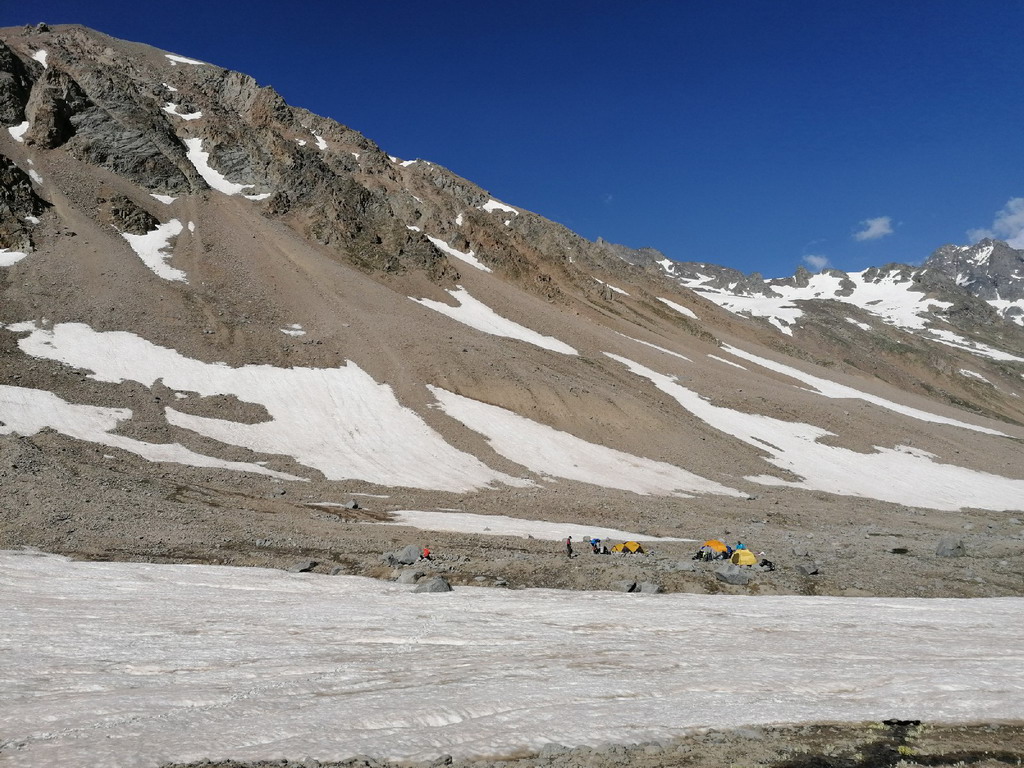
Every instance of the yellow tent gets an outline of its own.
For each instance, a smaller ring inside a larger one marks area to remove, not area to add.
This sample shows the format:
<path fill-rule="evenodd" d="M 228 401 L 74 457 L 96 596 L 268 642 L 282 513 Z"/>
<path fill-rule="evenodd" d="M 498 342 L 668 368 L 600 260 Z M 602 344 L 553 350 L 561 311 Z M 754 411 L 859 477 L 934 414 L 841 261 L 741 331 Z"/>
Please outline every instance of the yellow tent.
<path fill-rule="evenodd" d="M 756 556 L 749 549 L 740 549 L 735 551 L 731 557 L 731 563 L 745 566 L 756 565 L 758 561 Z"/>
<path fill-rule="evenodd" d="M 645 552 L 642 547 L 637 541 L 629 541 L 612 546 L 611 551 L 615 553 L 624 553 L 641 554 Z"/>
<path fill-rule="evenodd" d="M 704 547 L 708 547 L 718 553 L 726 552 L 728 548 L 726 544 L 719 540 L 707 540 L 700 546 Z"/>

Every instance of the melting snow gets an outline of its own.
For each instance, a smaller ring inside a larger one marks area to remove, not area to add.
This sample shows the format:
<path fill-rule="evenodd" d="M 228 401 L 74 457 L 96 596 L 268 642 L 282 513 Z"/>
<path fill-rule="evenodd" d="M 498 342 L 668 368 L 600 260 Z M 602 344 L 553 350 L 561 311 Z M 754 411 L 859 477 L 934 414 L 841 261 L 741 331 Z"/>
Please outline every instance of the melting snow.
<path fill-rule="evenodd" d="M 664 353 L 687 361 L 691 361 L 691 359 L 679 353 L 666 349 L 666 348 L 619 333 L 619 334 L 632 341 L 654 349 Z"/>
<path fill-rule="evenodd" d="M 607 287 L 611 290 L 621 295 L 629 296 L 630 294 L 624 290 L 610 284 L 597 278 L 592 278 L 597 282 Z"/>
<path fill-rule="evenodd" d="M 24 141 L 22 137 L 26 133 L 30 126 L 29 120 L 26 120 L 16 126 L 8 127 L 8 131 L 13 138 L 20 143 Z"/>
<path fill-rule="evenodd" d="M 951 331 L 942 329 L 930 328 L 927 332 L 936 338 L 931 340 L 967 351 L 979 356 L 999 361 L 1024 362 L 1024 357 L 1017 356 L 994 348 L 976 341 L 969 340 Z"/>
<path fill-rule="evenodd" d="M 270 197 L 271 193 L 267 192 L 265 193 L 256 194 L 250 195 L 244 195 L 245 198 L 254 201 L 261 201 Z"/>
<path fill-rule="evenodd" d="M 167 113 L 188 121 L 199 119 L 203 116 L 203 112 L 199 111 L 192 113 L 183 113 L 178 111 L 179 106 L 173 103 L 169 102 L 161 109 Z"/>
<path fill-rule="evenodd" d="M 453 307 L 445 303 L 428 299 L 410 299 L 441 313 L 459 322 L 488 334 L 520 340 L 547 349 L 564 354 L 577 355 L 577 351 L 568 345 L 550 336 L 545 336 L 505 318 L 499 315 L 487 306 L 474 298 L 460 285 L 456 290 L 446 290 L 460 305 Z"/>
<path fill-rule="evenodd" d="M 854 285 L 853 293 L 849 296 L 839 295 L 842 279 L 830 274 L 813 275 L 804 288 L 782 285 L 770 285 L 771 289 L 780 296 L 736 295 L 724 290 L 706 286 L 704 278 L 680 279 L 681 283 L 701 293 L 705 298 L 734 313 L 763 317 L 785 334 L 792 335 L 791 327 L 804 313 L 793 301 L 812 299 L 829 299 L 854 305 L 881 318 L 887 324 L 910 330 L 924 329 L 926 320 L 923 316 L 936 309 L 949 308 L 951 303 L 928 298 L 921 292 L 910 290 L 914 284 L 911 280 L 901 280 L 897 274 L 885 275 L 873 281 L 865 279 L 866 271 L 847 275 Z"/>
<path fill-rule="evenodd" d="M 28 254 L 23 252 L 11 251 L 5 248 L 0 248 L 0 267 L 7 267 L 11 266 L 25 258 Z"/>
<path fill-rule="evenodd" d="M 172 92 L 176 92 L 179 90 L 178 89 L 166 83 L 161 84 L 168 90 Z"/>
<path fill-rule="evenodd" d="M 206 467 L 261 474 L 284 480 L 304 480 L 298 476 L 272 471 L 254 463 L 225 461 L 191 451 L 177 443 L 163 444 L 149 443 L 113 433 L 121 422 L 131 418 L 132 410 L 119 408 L 109 408 L 69 403 L 49 391 L 0 385 L 0 434 L 15 434 L 31 436 L 48 427 L 75 439 L 125 450 L 153 462 L 169 462 L 198 467 Z"/>
<path fill-rule="evenodd" d="M 698 316 L 693 311 L 686 307 L 677 303 L 664 298 L 658 297 L 658 300 L 680 313 L 693 319 L 698 319 Z"/>
<path fill-rule="evenodd" d="M 656 541 L 697 541 L 693 539 L 670 537 L 654 537 L 622 530 L 575 523 L 560 523 L 522 519 L 499 515 L 484 515 L 454 511 L 432 511 L 404 510 L 387 513 L 395 519 L 385 524 L 407 526 L 430 531 L 440 531 L 502 536 L 515 536 L 560 542 L 568 536 L 581 541 L 586 537 L 623 540 Z"/>
<path fill-rule="evenodd" d="M 517 209 L 490 198 L 488 202 L 481 206 L 479 206 L 480 210 L 487 212 L 491 212 L 498 210 L 519 215 L 519 211 Z"/>
<path fill-rule="evenodd" d="M 417 160 L 408 160 L 399 163 L 400 166 L 405 167 L 411 166 L 413 164 L 417 163 Z"/>
<path fill-rule="evenodd" d="M 24 217 L 24 221 L 31 224 L 36 225 L 40 224 L 40 219 L 35 216 L 30 215 Z"/>
<path fill-rule="evenodd" d="M 37 50 L 32 54 L 31 58 L 36 61 L 40 63 L 44 69 L 48 67 L 47 61 L 48 57 L 48 51 L 44 50 Z"/>
<path fill-rule="evenodd" d="M 278 329 L 283 333 L 292 336 L 301 336 L 306 334 L 306 332 L 300 324 L 293 324 L 283 328 Z"/>
<path fill-rule="evenodd" d="M 43 179 L 37 171 L 33 169 L 29 169 L 28 174 L 33 181 L 38 184 L 43 184 Z"/>
<path fill-rule="evenodd" d="M 694 493 L 718 494 L 746 498 L 745 494 L 667 463 L 644 458 L 585 441 L 570 434 L 533 421 L 505 409 L 468 398 L 431 386 L 430 390 L 438 399 L 443 410 L 469 428 L 484 435 L 497 453 L 543 476 L 556 477 L 644 494 L 663 494 L 688 497 Z"/>
<path fill-rule="evenodd" d="M 97 332 L 83 324 L 58 324 L 51 330 L 36 329 L 31 322 L 7 327 L 11 330 L 32 333 L 18 342 L 25 354 L 92 371 L 91 379 L 119 383 L 130 379 L 150 388 L 159 380 L 173 390 L 194 392 L 201 396 L 228 394 L 267 408 L 268 421 L 252 424 L 189 415 L 167 407 L 164 413 L 169 423 L 219 441 L 264 453 L 289 455 L 302 464 L 318 470 L 331 480 L 360 479 L 382 485 L 465 492 L 497 482 L 520 486 L 530 483 L 492 470 L 474 457 L 450 446 L 413 411 L 400 404 L 389 386 L 378 384 L 352 361 L 337 369 L 279 368 L 267 365 L 250 365 L 237 368 L 195 360 L 126 332 Z"/>
<path fill-rule="evenodd" d="M 169 205 L 174 202 L 176 198 L 172 196 L 159 194 L 151 194 L 151 197 L 164 204 Z"/>
<path fill-rule="evenodd" d="M 460 212 L 457 216 L 455 220 L 455 222 L 456 226 L 460 226 L 463 224 L 464 218 L 462 213 Z"/>
<path fill-rule="evenodd" d="M 209 165 L 209 153 L 202 150 L 202 138 L 191 138 L 184 141 L 188 149 L 187 157 L 201 176 L 211 188 L 228 195 L 235 195 L 253 186 L 252 184 L 238 184 L 231 182 L 222 174 Z"/>
<path fill-rule="evenodd" d="M 206 63 L 201 61 L 173 54 L 165 54 L 165 56 L 171 63 L 174 67 L 177 63 L 181 63 L 197 65 L 205 65 Z"/>
<path fill-rule="evenodd" d="M 988 384 L 992 384 L 985 377 L 978 373 L 967 369 L 960 369 L 959 372 L 962 375 L 966 377 L 976 379 Z"/>
<path fill-rule="evenodd" d="M 711 426 L 767 453 L 766 461 L 795 475 L 801 479 L 789 481 L 766 475 L 746 479 L 766 485 L 786 486 L 875 499 L 914 506 L 953 511 L 967 507 L 996 510 L 1024 510 L 1024 481 L 932 461 L 928 458 L 903 451 L 876 446 L 876 452 L 868 454 L 820 443 L 820 439 L 835 434 L 812 425 L 786 421 L 758 414 L 750 414 L 710 404 L 696 393 L 679 385 L 673 377 L 658 373 L 626 358 L 606 353 L 638 375 L 648 379 L 660 390 L 673 397 L 684 408 Z"/>
<path fill-rule="evenodd" d="M 1003 432 L 940 416 L 914 408 L 906 406 L 810 374 L 793 367 L 754 355 L 726 344 L 723 348 L 735 356 L 753 362 L 762 367 L 785 375 L 803 382 L 813 388 L 816 393 L 829 398 L 838 399 L 859 399 L 889 410 L 921 421 L 954 426 L 991 435 L 1007 437 Z"/>
<path fill-rule="evenodd" d="M 169 251 L 171 239 L 181 233 L 183 228 L 181 222 L 176 219 L 170 221 L 143 235 L 136 235 L 128 233 L 121 233 L 123 237 L 144 263 L 149 268 L 158 276 L 166 280 L 188 282 L 184 271 L 169 266 L 166 262 L 172 255 Z"/>
<path fill-rule="evenodd" d="M 461 587 L 446 595 L 415 594 L 407 586 L 348 576 L 329 577 L 256 568 L 73 561 L 30 553 L 0 553 L 0 580 L 5 598 L 5 663 L 0 669 L 0 728 L 8 745 L 5 758 L 19 767 L 145 768 L 210 759 L 340 761 L 361 753 L 399 761 L 432 761 L 444 754 L 490 760 L 551 744 L 643 743 L 681 736 L 691 729 L 776 723 L 878 721 L 895 718 L 940 722 L 1016 721 L 1024 718 L 1024 645 L 1018 626 L 1024 603 L 1020 597 L 972 600 L 631 594 Z"/>
<path fill-rule="evenodd" d="M 459 251 L 450 246 L 442 240 L 428 235 L 427 238 L 440 250 L 452 256 L 485 272 L 492 272 L 492 270 L 477 259 L 474 251 L 464 252 Z"/>
<path fill-rule="evenodd" d="M 311 133 L 315 140 L 317 148 L 322 151 L 328 150 L 328 145 L 321 135 L 315 132 L 311 132 Z"/>
<path fill-rule="evenodd" d="M 872 327 L 868 324 L 858 321 L 852 318 L 848 317 L 844 319 L 849 323 L 852 324 L 865 331 L 873 331 Z"/>
<path fill-rule="evenodd" d="M 710 354 L 707 354 L 709 358 L 740 369 L 743 370 L 747 370 L 745 367 L 734 362 L 718 356 Z"/>

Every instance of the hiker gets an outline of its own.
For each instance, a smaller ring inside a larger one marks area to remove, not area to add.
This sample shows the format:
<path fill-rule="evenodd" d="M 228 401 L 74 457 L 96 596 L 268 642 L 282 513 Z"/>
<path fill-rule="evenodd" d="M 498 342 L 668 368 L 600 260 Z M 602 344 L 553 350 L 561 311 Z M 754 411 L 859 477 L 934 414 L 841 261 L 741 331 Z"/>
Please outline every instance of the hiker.
<path fill-rule="evenodd" d="M 423 560 L 432 560 L 430 548 L 426 546 L 422 549 L 421 558 Z"/>
<path fill-rule="evenodd" d="M 593 554 L 600 554 L 601 548 L 601 539 L 591 539 L 591 545 Z"/>
<path fill-rule="evenodd" d="M 573 554 L 572 541 L 572 537 L 568 536 L 565 542 L 567 556 L 572 559 Z"/>
<path fill-rule="evenodd" d="M 742 542 L 738 541 L 737 541 L 736 545 L 733 550 L 738 550 L 745 549 L 746 547 Z"/>

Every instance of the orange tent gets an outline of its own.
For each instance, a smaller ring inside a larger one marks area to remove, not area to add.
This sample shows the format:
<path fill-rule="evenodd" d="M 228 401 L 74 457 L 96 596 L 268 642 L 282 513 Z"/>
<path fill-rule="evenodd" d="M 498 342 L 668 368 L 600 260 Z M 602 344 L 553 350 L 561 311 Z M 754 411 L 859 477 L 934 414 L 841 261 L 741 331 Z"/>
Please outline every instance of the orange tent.
<path fill-rule="evenodd" d="M 719 553 L 727 552 L 728 548 L 726 544 L 719 540 L 706 540 L 700 547 L 707 547 Z"/>

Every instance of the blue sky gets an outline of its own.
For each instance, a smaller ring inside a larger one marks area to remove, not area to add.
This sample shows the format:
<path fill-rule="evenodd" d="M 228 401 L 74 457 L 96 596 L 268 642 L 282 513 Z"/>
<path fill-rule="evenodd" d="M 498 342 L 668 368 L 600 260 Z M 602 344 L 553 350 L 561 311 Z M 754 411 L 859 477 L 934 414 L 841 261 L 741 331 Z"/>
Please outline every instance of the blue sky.
<path fill-rule="evenodd" d="M 379 0 L 375 2 L 194 2 L 128 5 L 119 1 L 37 0 L 0 9 L 0 25 L 81 23 L 105 32 L 248 73 L 290 102 L 360 130 L 391 154 L 441 163 L 508 202 L 560 222 L 586 237 L 660 249 L 672 259 L 706 261 L 773 276 L 791 274 L 799 264 L 855 270 L 892 261 L 919 262 L 937 247 L 987 233 L 1024 243 L 1024 0 L 945 0 L 833 2 L 826 0 L 537 1 L 503 3 Z"/>

